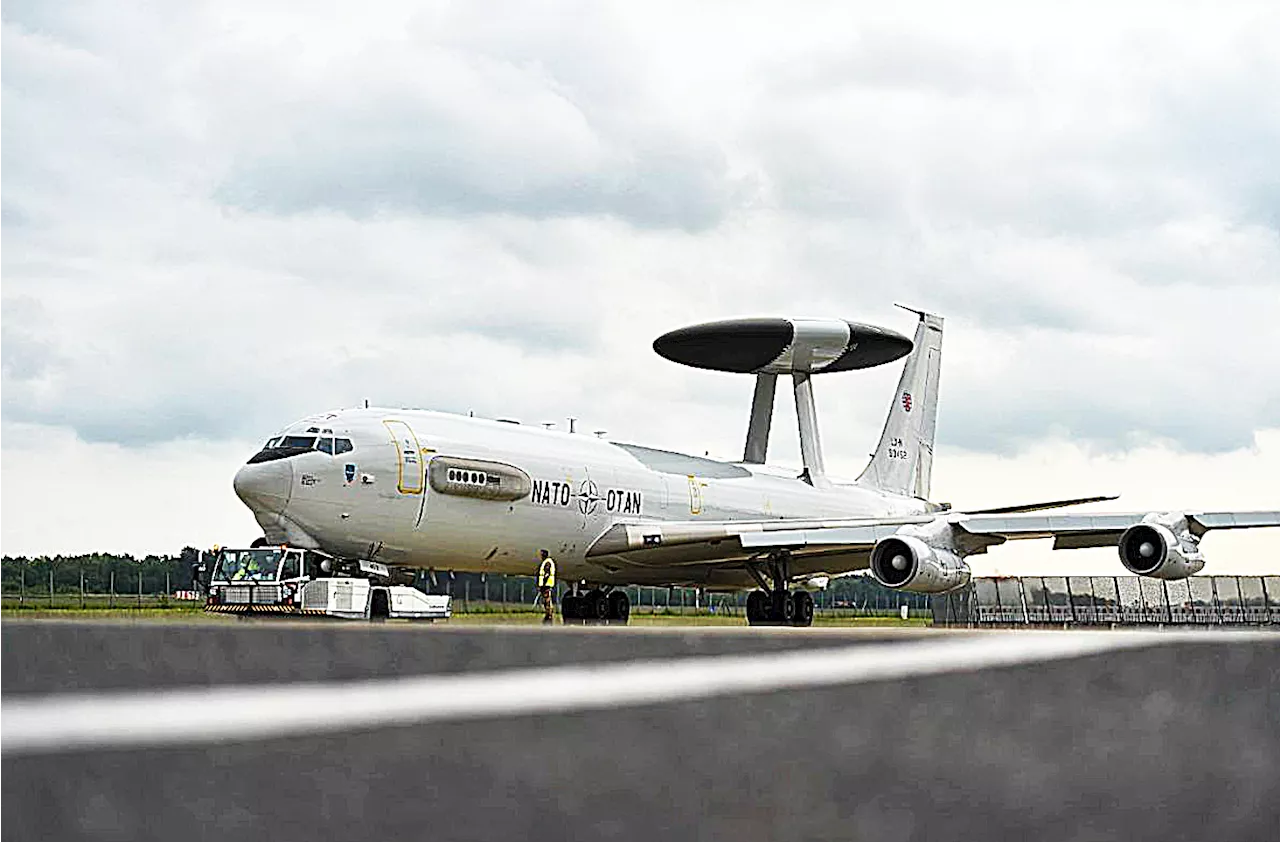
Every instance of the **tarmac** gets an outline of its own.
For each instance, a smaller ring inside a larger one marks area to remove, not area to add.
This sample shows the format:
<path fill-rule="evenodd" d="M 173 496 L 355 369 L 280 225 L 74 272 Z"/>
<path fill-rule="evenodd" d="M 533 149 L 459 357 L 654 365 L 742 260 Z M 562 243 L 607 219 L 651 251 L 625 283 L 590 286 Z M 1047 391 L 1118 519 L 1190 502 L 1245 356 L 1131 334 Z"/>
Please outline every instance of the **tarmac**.
<path fill-rule="evenodd" d="M 878 840 L 1025 838 L 1048 840 L 1163 839 L 1274 839 L 1280 823 L 1280 635 L 1193 632 L 1137 637 L 1111 632 L 955 632 L 904 630 L 486 628 L 406 625 L 239 623 L 229 626 L 6 621 L 0 629 L 0 685 L 4 701 L 1 832 L 6 839 L 654 839 L 874 838 Z M 22 742 L 21 725 L 42 709 L 67 728 L 93 734 L 101 717 L 103 745 Z M 421 683 L 479 693 L 475 705 L 423 711 Z M 323 717 L 323 729 L 243 729 L 256 719 L 286 722 L 295 709 L 300 720 Z M 985 652 L 1013 652 L 1018 662 L 978 659 L 952 672 L 947 660 Z M 558 707 L 537 706 L 543 683 L 563 686 Z M 155 745 L 147 734 L 162 731 L 178 699 L 179 727 Z M 789 683 L 771 681 L 807 659 L 815 667 Z M 156 710 L 120 729 L 115 710 Z M 857 675 L 862 663 L 919 666 Z M 625 693 L 609 693 L 629 675 L 647 676 Z M 399 711 L 392 720 L 370 718 L 378 706 Z M 737 686 L 708 679 L 721 672 L 739 675 Z M 1079 655 L 1057 642 L 1083 641 Z"/>

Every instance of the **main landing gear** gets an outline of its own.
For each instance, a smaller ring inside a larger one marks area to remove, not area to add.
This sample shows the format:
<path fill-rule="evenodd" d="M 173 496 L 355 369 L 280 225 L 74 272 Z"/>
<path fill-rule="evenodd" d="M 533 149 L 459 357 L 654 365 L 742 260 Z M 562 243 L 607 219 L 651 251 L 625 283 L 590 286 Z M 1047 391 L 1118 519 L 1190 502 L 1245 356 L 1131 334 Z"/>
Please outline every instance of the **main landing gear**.
<path fill-rule="evenodd" d="M 788 591 L 789 573 L 789 556 L 784 552 L 769 557 L 762 573 L 759 564 L 748 565 L 748 570 L 760 586 L 759 590 L 752 591 L 747 598 L 747 619 L 749 625 L 789 625 L 801 627 L 811 626 L 814 618 L 814 602 L 810 593 L 802 590 Z"/>
<path fill-rule="evenodd" d="M 599 623 L 626 625 L 629 619 L 630 609 L 630 601 L 625 591 L 613 589 L 612 587 L 594 588 L 583 593 L 577 593 L 576 585 L 572 590 L 565 592 L 561 600 L 561 612 L 563 620 L 566 624 Z"/>

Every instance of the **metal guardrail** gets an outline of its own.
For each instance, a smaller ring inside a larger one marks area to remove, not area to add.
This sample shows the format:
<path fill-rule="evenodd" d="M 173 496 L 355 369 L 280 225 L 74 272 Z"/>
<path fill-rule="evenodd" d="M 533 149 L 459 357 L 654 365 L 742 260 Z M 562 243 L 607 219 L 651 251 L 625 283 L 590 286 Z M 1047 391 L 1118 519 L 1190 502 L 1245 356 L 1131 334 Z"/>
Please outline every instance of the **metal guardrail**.
<path fill-rule="evenodd" d="M 1280 625 L 1280 576 L 1198 576 L 1179 581 L 1166 581 L 1134 576 L 1054 577 L 977 577 L 965 588 L 932 598 L 934 624 L 944 626 L 1070 625 Z"/>

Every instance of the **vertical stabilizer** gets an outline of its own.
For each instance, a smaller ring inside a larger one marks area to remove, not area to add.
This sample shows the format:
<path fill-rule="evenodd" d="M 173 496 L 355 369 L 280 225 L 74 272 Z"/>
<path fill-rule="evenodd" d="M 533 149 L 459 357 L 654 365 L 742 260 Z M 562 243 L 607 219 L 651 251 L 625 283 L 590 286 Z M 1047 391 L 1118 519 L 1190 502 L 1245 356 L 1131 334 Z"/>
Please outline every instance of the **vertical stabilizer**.
<path fill-rule="evenodd" d="M 917 311 L 919 316 L 912 352 L 908 357 L 890 408 L 881 438 L 869 464 L 857 481 L 859 485 L 915 498 L 928 499 L 937 415 L 943 321 L 941 317 Z"/>

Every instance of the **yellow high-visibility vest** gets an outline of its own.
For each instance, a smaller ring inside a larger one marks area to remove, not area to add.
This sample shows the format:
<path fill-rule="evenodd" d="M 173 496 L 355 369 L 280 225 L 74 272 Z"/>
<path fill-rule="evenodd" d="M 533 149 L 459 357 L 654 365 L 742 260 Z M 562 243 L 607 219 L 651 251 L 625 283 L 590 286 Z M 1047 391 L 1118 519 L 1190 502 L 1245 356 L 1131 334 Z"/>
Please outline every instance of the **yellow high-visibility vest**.
<path fill-rule="evenodd" d="M 549 557 L 542 561 L 540 566 L 538 576 L 538 587 L 544 587 L 553 588 L 555 585 L 555 563 L 553 559 Z"/>

